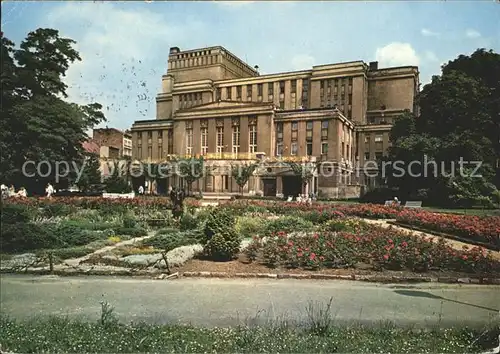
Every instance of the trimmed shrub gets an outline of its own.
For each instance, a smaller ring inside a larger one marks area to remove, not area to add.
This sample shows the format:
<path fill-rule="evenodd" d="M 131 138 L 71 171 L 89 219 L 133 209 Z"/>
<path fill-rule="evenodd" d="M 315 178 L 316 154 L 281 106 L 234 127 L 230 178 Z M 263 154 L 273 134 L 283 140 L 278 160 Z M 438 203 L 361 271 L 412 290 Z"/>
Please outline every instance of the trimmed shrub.
<path fill-rule="evenodd" d="M 263 220 L 262 218 L 252 217 L 248 217 L 242 216 L 244 217 L 238 217 L 235 226 L 236 231 L 240 236 L 242 238 L 248 238 L 252 237 L 256 235 L 261 235 L 265 232 L 267 224 L 267 220 Z"/>
<path fill-rule="evenodd" d="M 216 261 L 228 261 L 234 258 L 238 253 L 241 240 L 235 229 L 235 218 L 231 212 L 231 211 L 225 208 L 212 208 L 205 224 L 204 232 L 206 243 L 205 242 L 204 252 L 205 256 Z"/>
<path fill-rule="evenodd" d="M 119 227 L 114 229 L 115 233 L 118 235 L 129 235 L 135 237 L 147 236 L 147 230 L 144 229 L 139 227 Z"/>
<path fill-rule="evenodd" d="M 1 207 L 1 221 L 2 225 L 9 224 L 21 223 L 22 222 L 26 223 L 32 220 L 39 214 L 38 210 L 34 207 L 21 204 L 7 203 Z"/>
<path fill-rule="evenodd" d="M 178 247 L 196 244 L 200 244 L 201 233 L 198 231 L 193 231 L 181 232 L 175 229 L 162 229 L 153 237 L 143 241 L 141 245 L 154 247 L 155 249 L 159 249 L 163 250 L 167 252 Z"/>
<path fill-rule="evenodd" d="M 31 223 L 19 222 L 18 223 L 6 224 L 2 224 L 1 241 L 1 251 L 10 253 L 15 252 L 20 252 L 30 250 L 35 250 L 45 248 L 60 247 L 64 246 L 64 242 L 59 238 L 57 233 L 55 233 L 53 225 L 36 225 Z"/>
<path fill-rule="evenodd" d="M 183 214 L 180 220 L 180 224 L 179 226 L 181 231 L 184 231 L 196 229 L 199 225 L 199 221 L 193 214 L 189 213 L 184 213 L 186 214 Z"/>

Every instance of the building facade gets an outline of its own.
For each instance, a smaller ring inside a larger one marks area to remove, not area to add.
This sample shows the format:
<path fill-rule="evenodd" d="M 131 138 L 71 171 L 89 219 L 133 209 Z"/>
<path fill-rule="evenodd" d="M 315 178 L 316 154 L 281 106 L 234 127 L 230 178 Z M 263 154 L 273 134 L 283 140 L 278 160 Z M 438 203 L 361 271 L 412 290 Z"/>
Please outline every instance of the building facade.
<path fill-rule="evenodd" d="M 375 161 L 385 154 L 389 146 L 389 132 L 394 119 L 405 110 L 414 111 L 419 84 L 419 69 L 414 66 L 379 68 L 377 62 L 366 64 L 361 61 L 314 66 L 309 70 L 263 75 L 221 46 L 183 51 L 175 47 L 170 49 L 167 72 L 162 78 L 162 92 L 157 95 L 156 119 L 136 121 L 132 128 L 133 159 L 154 162 L 163 162 L 170 156 L 204 155 L 208 164 L 217 165 L 210 174 L 193 183 L 192 189 L 207 192 L 238 192 L 238 187 L 228 172 L 230 166 L 256 160 L 261 163 L 243 191 L 273 195 L 277 194 L 292 195 L 298 192 L 314 192 L 324 197 L 335 198 L 357 197 L 363 190 L 363 186 L 375 183 L 364 175 L 367 161 Z M 323 171 L 316 170 L 315 175 L 307 186 L 297 186 L 297 179 L 283 160 L 297 160 L 304 164 L 323 162 Z M 170 179 L 159 183 L 174 185 L 180 182 Z"/>
<path fill-rule="evenodd" d="M 132 134 L 128 131 L 124 132 L 115 128 L 101 128 L 97 129 L 93 129 L 93 140 L 99 145 L 101 149 L 100 154 L 102 158 L 116 159 L 124 157 L 132 157 Z"/>

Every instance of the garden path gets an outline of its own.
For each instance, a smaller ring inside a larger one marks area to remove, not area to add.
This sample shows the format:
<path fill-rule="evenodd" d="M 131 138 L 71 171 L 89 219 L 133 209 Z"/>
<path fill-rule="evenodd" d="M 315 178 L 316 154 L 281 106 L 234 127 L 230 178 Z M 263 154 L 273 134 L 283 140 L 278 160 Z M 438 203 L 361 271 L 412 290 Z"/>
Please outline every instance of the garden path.
<path fill-rule="evenodd" d="M 112 250 L 118 247 L 134 244 L 146 239 L 153 237 L 156 233 L 156 231 L 150 231 L 146 236 L 138 237 L 130 239 L 125 241 L 119 242 L 113 245 L 104 247 L 82 257 L 72 259 L 68 259 L 63 262 L 63 264 L 69 266 L 74 267 L 78 266 L 82 262 L 88 260 L 91 256 L 107 252 Z"/>
<path fill-rule="evenodd" d="M 403 232 L 416 234 L 416 235 L 434 239 L 437 240 L 443 237 L 427 233 L 413 230 L 408 228 L 394 225 L 387 223 L 389 222 L 393 222 L 396 220 L 390 220 L 384 219 L 384 220 L 362 219 L 367 223 L 387 228 L 393 227 L 392 228 Z M 470 248 L 475 246 L 470 244 L 450 239 L 446 239 L 447 243 L 453 248 L 458 250 L 462 250 L 465 245 Z M 494 259 L 500 260 L 500 252 L 491 251 L 491 254 Z"/>

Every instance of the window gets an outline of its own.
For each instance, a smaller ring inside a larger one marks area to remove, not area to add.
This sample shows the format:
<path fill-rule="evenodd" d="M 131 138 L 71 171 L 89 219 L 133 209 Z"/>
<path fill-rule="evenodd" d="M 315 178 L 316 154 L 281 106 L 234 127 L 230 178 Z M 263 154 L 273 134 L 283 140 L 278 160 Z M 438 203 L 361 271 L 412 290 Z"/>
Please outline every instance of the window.
<path fill-rule="evenodd" d="M 312 141 L 313 135 L 313 123 L 312 121 L 308 121 L 306 124 L 306 140 L 308 141 Z"/>
<path fill-rule="evenodd" d="M 158 155 L 159 159 L 163 159 L 163 150 L 162 145 L 158 145 Z"/>
<path fill-rule="evenodd" d="M 147 135 L 148 137 L 148 144 L 151 145 L 152 143 L 152 131 L 148 131 Z"/>
<path fill-rule="evenodd" d="M 277 139 L 283 139 L 283 123 L 277 123 L 276 127 L 277 135 Z"/>
<path fill-rule="evenodd" d="M 348 143 L 346 146 L 346 159 L 349 160 L 350 158 L 350 148 Z"/>
<path fill-rule="evenodd" d="M 152 146 L 148 146 L 148 159 L 152 159 Z"/>
<path fill-rule="evenodd" d="M 297 80 L 291 80 L 291 93 L 296 93 L 297 85 Z"/>
<path fill-rule="evenodd" d="M 327 155 L 328 151 L 328 142 L 324 141 L 321 144 L 321 154 L 323 155 Z"/>
<path fill-rule="evenodd" d="M 369 144 L 370 140 L 370 137 L 369 136 L 365 136 L 364 139 L 365 144 Z"/>
<path fill-rule="evenodd" d="M 292 142 L 291 145 L 291 155 L 295 156 L 296 154 L 297 156 L 298 146 L 296 142 Z"/>
<path fill-rule="evenodd" d="M 262 96 L 263 94 L 263 84 L 261 83 L 262 84 L 258 84 L 258 96 Z"/>
<path fill-rule="evenodd" d="M 351 105 L 352 105 L 352 94 L 349 94 L 348 99 L 348 104 Z"/>
<path fill-rule="evenodd" d="M 279 83 L 280 89 L 280 94 L 284 94 L 285 92 L 285 83 L 284 81 L 280 81 Z"/>
<path fill-rule="evenodd" d="M 371 160 L 370 159 L 370 153 L 368 152 L 367 151 L 364 155 L 364 157 L 365 161 Z"/>
<path fill-rule="evenodd" d="M 247 100 L 250 101 L 252 100 L 252 85 L 247 85 Z"/>
<path fill-rule="evenodd" d="M 257 152 L 257 126 L 255 125 L 250 125 L 249 128 L 249 152 L 252 153 L 253 153 Z"/>
<path fill-rule="evenodd" d="M 229 176 L 227 175 L 223 175 L 222 178 L 223 178 L 224 190 L 228 190 L 229 188 Z"/>
<path fill-rule="evenodd" d="M 242 90 L 241 86 L 237 86 L 237 95 L 236 93 L 237 97 L 236 96 L 237 100 L 241 100 Z"/>
<path fill-rule="evenodd" d="M 217 88 L 216 93 L 216 100 L 218 100 L 216 101 L 221 100 L 221 88 Z"/>
<path fill-rule="evenodd" d="M 328 136 L 328 121 L 322 121 L 321 126 L 321 136 L 323 140 L 327 140 Z"/>
<path fill-rule="evenodd" d="M 223 126 L 219 126 L 216 128 L 217 140 L 216 139 L 217 144 L 216 149 L 216 153 L 220 155 L 223 153 L 224 147 L 224 130 Z"/>
<path fill-rule="evenodd" d="M 280 140 L 278 143 L 277 141 L 276 150 L 276 156 L 281 156 L 283 153 L 283 144 Z"/>
<path fill-rule="evenodd" d="M 308 150 L 306 151 L 308 156 L 312 156 L 313 145 L 312 142 L 307 142 L 306 149 Z"/>
<path fill-rule="evenodd" d="M 298 122 L 292 122 L 292 130 L 291 139 L 293 140 L 297 140 L 298 136 Z"/>
<path fill-rule="evenodd" d="M 234 154 L 238 154 L 240 150 L 240 127 L 238 126 L 233 126 L 232 129 L 232 151 Z"/>
<path fill-rule="evenodd" d="M 279 102 L 279 106 L 281 110 L 284 110 L 285 106 L 285 104 L 284 100 L 283 100 Z"/>
<path fill-rule="evenodd" d="M 227 98 L 229 100 L 233 99 L 232 98 L 232 89 L 233 88 L 230 87 L 226 88 Z"/>
<path fill-rule="evenodd" d="M 160 129 L 157 133 L 158 137 L 158 144 L 161 145 L 162 143 L 162 133 L 163 133 Z"/>
<path fill-rule="evenodd" d="M 383 153 L 381 152 L 375 152 L 375 159 L 377 160 L 381 160 L 383 157 Z"/>
<path fill-rule="evenodd" d="M 200 128 L 201 136 L 201 153 L 202 155 L 206 155 L 208 152 L 208 128 L 206 127 L 202 127 Z"/>
<path fill-rule="evenodd" d="M 303 79 L 302 84 L 302 95 L 301 104 L 303 108 L 307 108 L 308 104 L 308 89 L 309 83 L 308 79 Z"/>
<path fill-rule="evenodd" d="M 137 149 L 138 159 L 142 159 L 142 147 L 140 146 L 139 145 Z"/>
<path fill-rule="evenodd" d="M 271 95 L 269 96 L 273 95 L 274 87 L 274 83 L 270 82 L 269 84 L 268 82 L 268 95 Z"/>
<path fill-rule="evenodd" d="M 186 155 L 192 155 L 193 151 L 193 129 L 191 128 L 187 129 L 186 130 Z"/>
<path fill-rule="evenodd" d="M 167 132 L 167 154 L 173 154 L 173 129 L 168 129 Z"/>
<path fill-rule="evenodd" d="M 137 140 L 138 146 L 141 146 L 142 144 L 142 132 L 138 132 L 137 136 Z"/>
<path fill-rule="evenodd" d="M 383 141 L 383 136 L 378 134 L 375 136 L 375 142 L 379 142 L 379 143 Z"/>
<path fill-rule="evenodd" d="M 343 141 L 341 144 L 341 157 L 344 158 L 345 156 L 345 145 Z"/>

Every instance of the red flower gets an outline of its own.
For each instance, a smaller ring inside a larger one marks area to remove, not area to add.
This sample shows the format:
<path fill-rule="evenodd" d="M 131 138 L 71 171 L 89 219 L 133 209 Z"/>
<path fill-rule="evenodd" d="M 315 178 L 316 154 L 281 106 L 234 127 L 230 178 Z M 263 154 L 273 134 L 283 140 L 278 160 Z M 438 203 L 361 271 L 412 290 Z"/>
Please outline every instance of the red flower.
<path fill-rule="evenodd" d="M 311 259 L 309 260 L 314 260 L 316 256 L 316 254 L 315 253 L 311 253 L 309 258 Z"/>
<path fill-rule="evenodd" d="M 298 257 L 302 257 L 303 255 L 303 253 L 302 252 L 298 252 L 297 255 Z"/>
<path fill-rule="evenodd" d="M 468 256 L 467 255 L 463 255 L 462 258 L 463 260 L 467 260 L 468 258 Z"/>
<path fill-rule="evenodd" d="M 386 260 L 390 259 L 389 258 L 389 255 L 387 254 L 386 254 L 382 257 Z"/>

